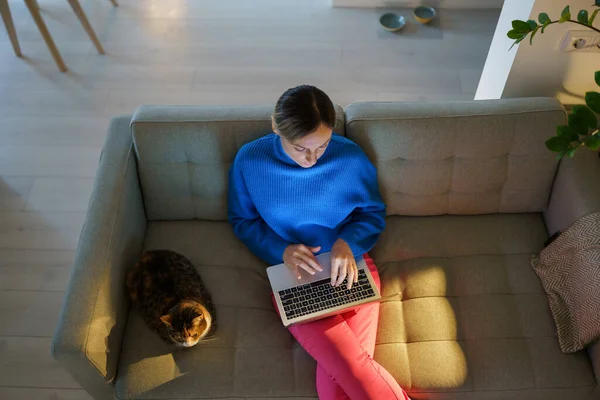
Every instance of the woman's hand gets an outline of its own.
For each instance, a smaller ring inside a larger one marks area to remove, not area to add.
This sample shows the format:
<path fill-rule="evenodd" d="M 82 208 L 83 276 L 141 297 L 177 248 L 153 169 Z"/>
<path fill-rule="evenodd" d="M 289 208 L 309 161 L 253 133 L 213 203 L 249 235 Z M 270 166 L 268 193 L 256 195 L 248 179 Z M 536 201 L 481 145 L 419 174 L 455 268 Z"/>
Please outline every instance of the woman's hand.
<path fill-rule="evenodd" d="M 283 256 L 283 261 L 294 273 L 298 279 L 301 279 L 300 268 L 314 276 L 315 271 L 323 271 L 322 267 L 318 263 L 314 254 L 320 251 L 321 247 L 310 247 L 300 244 L 294 244 L 288 246 L 285 250 Z"/>
<path fill-rule="evenodd" d="M 348 279 L 346 288 L 351 289 L 352 284 L 358 281 L 358 272 L 356 262 L 351 250 L 346 242 L 339 238 L 334 244 L 331 251 L 331 283 L 334 287 L 340 285 L 347 276 Z"/>

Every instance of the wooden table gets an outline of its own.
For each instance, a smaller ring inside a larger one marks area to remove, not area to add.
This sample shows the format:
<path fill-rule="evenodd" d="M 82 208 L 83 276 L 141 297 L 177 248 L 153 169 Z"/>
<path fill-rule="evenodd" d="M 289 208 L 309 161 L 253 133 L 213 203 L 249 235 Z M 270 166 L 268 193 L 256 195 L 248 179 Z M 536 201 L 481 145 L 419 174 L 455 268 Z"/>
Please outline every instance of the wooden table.
<path fill-rule="evenodd" d="M 61 56 L 42 17 L 39 7 L 36 0 L 24 0 L 24 1 L 42 36 L 56 64 L 61 72 L 66 72 L 68 69 Z M 20 47 L 9 6 L 8 0 L 0 0 L 0 12 L 15 53 L 18 57 L 22 57 L 22 53 Z M 67 0 L 81 24 L 95 46 L 99 54 L 105 54 L 104 50 L 88 20 L 78 0 Z M 118 6 L 116 0 L 111 0 L 114 6 Z"/>

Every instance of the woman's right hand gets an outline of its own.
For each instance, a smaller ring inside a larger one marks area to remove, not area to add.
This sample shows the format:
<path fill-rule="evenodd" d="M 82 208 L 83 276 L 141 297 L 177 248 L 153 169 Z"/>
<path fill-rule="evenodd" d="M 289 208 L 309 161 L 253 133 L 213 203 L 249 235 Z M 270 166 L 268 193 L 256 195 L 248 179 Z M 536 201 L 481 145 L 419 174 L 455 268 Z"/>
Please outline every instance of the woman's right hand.
<path fill-rule="evenodd" d="M 304 270 L 314 276 L 315 271 L 322 271 L 323 269 L 319 264 L 314 254 L 320 251 L 321 247 L 309 247 L 302 244 L 291 244 L 285 250 L 283 256 L 283 261 L 297 277 L 299 279 L 301 279 L 300 269 Z"/>

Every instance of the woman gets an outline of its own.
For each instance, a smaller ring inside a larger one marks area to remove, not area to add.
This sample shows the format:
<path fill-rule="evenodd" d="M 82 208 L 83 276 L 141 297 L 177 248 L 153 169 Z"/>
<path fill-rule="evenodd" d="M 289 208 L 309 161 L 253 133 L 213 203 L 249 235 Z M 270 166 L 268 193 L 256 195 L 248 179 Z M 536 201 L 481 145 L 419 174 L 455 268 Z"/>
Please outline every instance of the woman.
<path fill-rule="evenodd" d="M 379 276 L 373 262 L 366 253 L 373 247 L 385 225 L 385 208 L 378 189 L 376 171 L 358 145 L 332 132 L 335 122 L 335 110 L 329 97 L 316 87 L 304 85 L 287 90 L 277 101 L 272 120 L 274 133 L 247 144 L 240 149 L 231 168 L 229 186 L 229 219 L 237 236 L 251 251 L 270 265 L 285 263 L 299 279 L 302 273 L 312 274 L 322 269 L 314 255 L 331 251 L 331 284 L 337 286 L 345 281 L 348 289 L 358 278 L 355 256 L 363 255 L 378 287 Z M 392 376 L 373 359 L 379 310 L 379 302 L 365 304 L 357 310 L 311 322 L 290 326 L 289 331 L 317 362 L 317 389 L 320 399 L 384 400 L 408 398 Z"/>

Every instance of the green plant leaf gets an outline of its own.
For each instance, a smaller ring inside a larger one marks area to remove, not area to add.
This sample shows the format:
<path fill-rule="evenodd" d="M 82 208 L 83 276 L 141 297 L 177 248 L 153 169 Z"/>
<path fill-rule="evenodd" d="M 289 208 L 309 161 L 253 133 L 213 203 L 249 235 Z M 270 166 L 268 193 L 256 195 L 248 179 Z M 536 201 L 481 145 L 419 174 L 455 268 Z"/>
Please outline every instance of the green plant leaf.
<path fill-rule="evenodd" d="M 600 134 L 595 134 L 597 135 L 591 135 L 584 138 L 583 141 L 584 145 L 591 149 L 592 150 L 596 151 L 600 149 Z"/>
<path fill-rule="evenodd" d="M 514 42 L 509 49 L 509 51 L 517 44 L 519 43 L 526 38 L 527 34 L 525 34 Z"/>
<path fill-rule="evenodd" d="M 588 26 L 592 26 L 595 19 L 597 15 L 600 10 L 595 10 L 590 17 L 588 22 Z"/>
<path fill-rule="evenodd" d="M 568 141 L 573 141 L 578 140 L 579 135 L 577 131 L 576 131 L 571 127 L 567 125 L 562 125 L 557 127 L 557 135 L 561 137 L 565 137 L 570 140 Z"/>
<path fill-rule="evenodd" d="M 561 17 L 560 18 L 559 23 L 562 23 L 571 19 L 570 7 L 568 6 L 566 6 L 561 13 Z"/>
<path fill-rule="evenodd" d="M 595 74 L 595 81 L 598 86 L 600 86 L 600 71 L 596 71 Z"/>
<path fill-rule="evenodd" d="M 589 130 L 588 130 L 586 121 L 585 120 L 582 116 L 575 114 L 570 114 L 568 117 L 568 125 L 576 131 L 580 135 L 587 135 Z"/>
<path fill-rule="evenodd" d="M 589 108 L 584 105 L 575 105 L 572 109 L 572 114 L 581 117 L 585 124 L 586 128 L 593 129 L 597 128 L 597 119 L 595 115 Z"/>
<path fill-rule="evenodd" d="M 593 4 L 597 7 L 600 7 L 600 0 L 595 0 L 595 4 Z"/>
<path fill-rule="evenodd" d="M 600 114 L 600 93 L 596 92 L 586 92 L 585 97 L 586 105 L 593 111 Z"/>
<path fill-rule="evenodd" d="M 530 39 L 530 45 L 532 45 L 532 43 L 533 39 L 539 28 L 539 26 L 538 26 L 531 32 Z"/>
<path fill-rule="evenodd" d="M 518 32 L 514 30 L 512 30 L 508 32 L 507 35 L 510 39 L 515 39 L 513 40 L 520 39 L 523 35 L 523 33 Z"/>
<path fill-rule="evenodd" d="M 532 20 L 527 20 L 529 21 L 526 21 L 529 26 L 531 31 L 532 31 L 538 27 L 538 25 L 536 21 Z"/>
<path fill-rule="evenodd" d="M 529 33 L 532 29 L 529 23 L 524 21 L 519 20 L 516 20 L 512 21 L 512 26 L 515 31 L 524 34 Z"/>
<path fill-rule="evenodd" d="M 575 154 L 576 151 L 578 150 L 579 146 L 569 148 L 566 152 L 566 156 L 570 158 L 573 158 Z"/>
<path fill-rule="evenodd" d="M 550 21 L 547 22 L 542 25 L 541 33 L 543 34 L 545 30 L 545 29 L 550 23 Z"/>
<path fill-rule="evenodd" d="M 569 139 L 563 136 L 556 136 L 548 139 L 545 143 L 546 147 L 550 150 L 556 152 L 560 152 L 567 151 L 569 147 L 570 141 Z"/>
<path fill-rule="evenodd" d="M 543 25 L 550 22 L 551 21 L 547 13 L 540 13 L 538 17 L 538 20 L 541 25 Z"/>
<path fill-rule="evenodd" d="M 587 25 L 588 23 L 588 11 L 586 10 L 580 10 L 580 11 L 577 16 L 577 20 L 581 23 Z"/>

